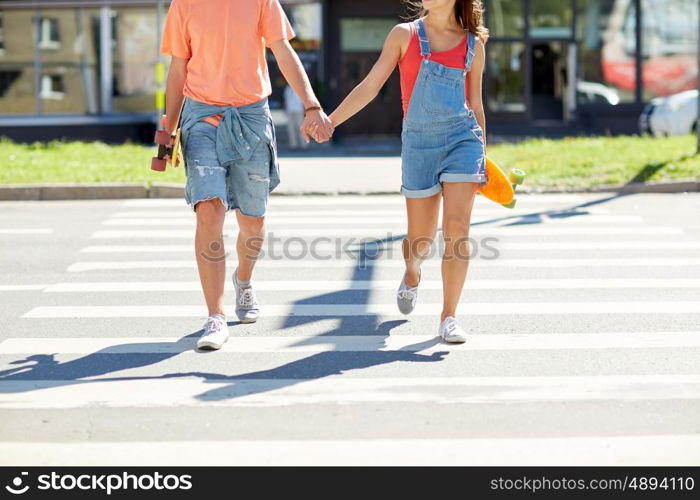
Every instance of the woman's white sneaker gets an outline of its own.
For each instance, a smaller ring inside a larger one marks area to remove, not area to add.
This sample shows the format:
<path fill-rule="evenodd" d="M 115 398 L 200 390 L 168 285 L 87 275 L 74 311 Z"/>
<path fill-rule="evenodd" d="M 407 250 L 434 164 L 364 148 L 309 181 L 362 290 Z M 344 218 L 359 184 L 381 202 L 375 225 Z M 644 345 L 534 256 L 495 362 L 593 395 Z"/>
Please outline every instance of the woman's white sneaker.
<path fill-rule="evenodd" d="M 466 332 L 461 328 L 454 317 L 448 317 L 440 323 L 439 333 L 440 337 L 446 342 L 451 343 L 462 343 L 466 342 L 467 338 Z"/>
<path fill-rule="evenodd" d="M 206 322 L 203 328 L 204 332 L 198 340 L 196 345 L 198 349 L 209 350 L 219 350 L 227 340 L 229 336 L 229 332 L 225 317 L 218 314 L 209 317 Z"/>

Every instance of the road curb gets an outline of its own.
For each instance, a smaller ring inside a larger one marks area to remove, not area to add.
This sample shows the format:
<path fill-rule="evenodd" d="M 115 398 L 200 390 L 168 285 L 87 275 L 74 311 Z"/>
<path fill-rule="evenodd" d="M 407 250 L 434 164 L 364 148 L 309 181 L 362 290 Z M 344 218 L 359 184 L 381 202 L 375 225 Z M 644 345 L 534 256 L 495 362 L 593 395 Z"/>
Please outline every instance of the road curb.
<path fill-rule="evenodd" d="M 645 193 L 669 193 L 700 192 L 700 180 L 696 180 L 680 179 L 682 180 L 642 183 L 634 183 L 620 184 L 590 188 L 579 189 L 573 188 L 527 188 L 522 191 L 524 193 L 548 194 L 565 193 L 618 193 L 624 194 Z"/>
<path fill-rule="evenodd" d="M 148 196 L 148 189 L 145 184 L 125 183 L 95 183 L 91 184 L 74 184 L 14 185 L 0 186 L 0 200 L 7 201 L 66 200 L 97 199 L 113 199 L 144 198 Z"/>
<path fill-rule="evenodd" d="M 175 183 L 155 183 L 149 187 L 145 184 L 127 183 L 95 183 L 93 184 L 54 184 L 36 185 L 32 184 L 0 185 L 0 201 L 78 200 L 87 199 L 169 198 L 182 198 L 184 194 L 184 185 Z M 644 183 L 632 183 L 581 189 L 570 188 L 526 187 L 521 191 L 523 195 L 531 194 L 580 193 L 619 193 L 623 194 L 642 193 L 667 193 L 700 192 L 700 180 L 679 180 L 675 181 Z M 276 196 L 313 196 L 380 195 L 399 194 L 398 190 L 394 192 L 385 190 L 370 191 L 312 190 L 305 191 L 301 190 L 272 192 Z"/>

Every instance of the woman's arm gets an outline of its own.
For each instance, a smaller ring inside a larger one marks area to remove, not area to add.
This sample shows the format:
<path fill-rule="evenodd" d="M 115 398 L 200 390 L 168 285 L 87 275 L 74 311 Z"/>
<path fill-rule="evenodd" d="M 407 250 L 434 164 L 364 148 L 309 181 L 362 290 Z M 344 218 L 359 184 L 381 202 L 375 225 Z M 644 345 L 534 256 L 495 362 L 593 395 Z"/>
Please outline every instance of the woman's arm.
<path fill-rule="evenodd" d="M 469 75 L 468 88 L 468 101 L 471 108 L 475 112 L 475 117 L 483 132 L 484 144 L 484 150 L 486 150 L 486 129 L 485 116 L 482 95 L 482 79 L 485 62 L 485 45 L 478 39 L 475 46 L 475 54 Z"/>
<path fill-rule="evenodd" d="M 381 55 L 365 79 L 352 90 L 335 111 L 331 113 L 330 118 L 334 126 L 338 126 L 360 111 L 377 96 L 382 87 L 392 73 L 409 43 L 411 34 L 409 24 L 399 24 L 393 28 L 387 37 Z"/>

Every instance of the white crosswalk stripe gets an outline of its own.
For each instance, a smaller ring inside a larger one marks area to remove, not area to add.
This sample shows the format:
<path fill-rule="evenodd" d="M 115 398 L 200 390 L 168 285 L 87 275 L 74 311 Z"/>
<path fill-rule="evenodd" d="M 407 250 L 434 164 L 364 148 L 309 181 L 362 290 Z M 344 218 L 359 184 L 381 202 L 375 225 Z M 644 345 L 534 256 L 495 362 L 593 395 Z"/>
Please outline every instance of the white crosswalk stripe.
<path fill-rule="evenodd" d="M 257 466 L 281 465 L 370 466 L 398 465 L 403 466 L 516 466 L 526 464 L 532 466 L 551 466 L 555 457 L 558 465 L 601 466 L 631 465 L 644 466 L 655 465 L 680 466 L 697 463 L 700 459 L 700 437 L 696 434 L 681 435 L 615 436 L 541 438 L 405 439 L 306 440 L 168 441 L 88 442 L 84 443 L 54 442 L 8 443 L 0 444 L 0 465 L 14 465 L 18 463 L 60 464 L 67 466 L 101 466 L 127 463 L 133 466 L 189 466 L 193 463 L 202 465 Z"/>
<path fill-rule="evenodd" d="M 633 258 L 581 259 L 572 258 L 568 259 L 477 259 L 472 261 L 472 268 L 480 267 L 489 268 L 497 267 L 504 268 L 564 268 L 589 267 L 677 267 L 700 266 L 700 258 L 679 258 L 675 259 L 655 258 Z M 358 259 L 352 260 L 346 257 L 342 260 L 331 260 L 315 261 L 310 259 L 289 261 L 269 260 L 261 260 L 260 269 L 295 269 L 314 268 L 350 270 L 360 264 L 367 267 L 380 268 L 404 268 L 404 262 L 397 260 L 373 259 Z M 92 261 L 76 262 L 67 268 L 67 272 L 77 272 L 107 270 L 150 269 L 196 269 L 196 262 L 188 260 L 135 261 Z M 424 261 L 423 267 L 428 268 L 440 267 L 442 260 L 433 259 Z"/>
<path fill-rule="evenodd" d="M 541 227 L 534 225 L 525 224 L 514 226 L 474 226 L 471 231 L 472 236 L 526 236 L 530 237 L 543 236 L 597 236 L 644 235 L 648 236 L 677 235 L 683 234 L 683 229 L 675 226 L 661 226 L 619 227 L 613 225 L 607 226 L 589 226 Z M 268 227 L 268 233 L 278 237 L 306 238 L 311 237 L 331 237 L 385 238 L 388 236 L 401 235 L 405 232 L 405 227 L 396 226 L 392 227 L 374 228 L 359 227 L 350 229 L 344 228 L 310 228 L 296 229 L 288 228 L 280 229 Z M 193 230 L 165 229 L 143 230 L 98 230 L 91 235 L 91 239 L 193 239 Z M 237 231 L 232 228 L 225 228 L 224 236 L 231 237 L 236 235 Z"/>
<path fill-rule="evenodd" d="M 540 315 L 563 314 L 663 314 L 700 313 L 700 301 L 648 302 L 638 301 L 608 302 L 579 302 L 487 303 L 475 302 L 463 304 L 464 313 L 472 316 L 481 315 Z M 79 318 L 200 317 L 202 310 L 200 305 L 178 305 L 138 306 L 43 306 L 37 307 L 26 313 L 23 318 Z M 371 304 L 310 304 L 280 305 L 274 304 L 265 306 L 267 316 L 326 316 L 335 317 L 373 315 L 394 315 L 396 311 L 396 304 Z M 422 303 L 417 305 L 412 315 L 417 316 L 434 316 L 436 310 L 440 310 L 441 304 L 437 303 L 431 304 Z M 235 308 L 229 304 L 230 310 Z"/>
<path fill-rule="evenodd" d="M 15 313 L 23 329 L 0 340 L 0 410 L 16 415 L 95 411 L 128 422 L 164 409 L 183 418 L 202 418 L 201 408 L 237 416 L 221 440 L 138 434 L 138 424 L 125 439 L 99 430 L 64 442 L 42 434 L 0 439 L 0 463 L 113 465 L 125 461 L 134 465 L 241 464 L 525 465 L 548 464 L 700 464 L 700 438 L 694 416 L 700 408 L 700 256 L 700 240 L 694 228 L 672 218 L 604 202 L 609 195 L 521 195 L 517 209 L 508 211 L 478 197 L 471 237 L 498 236 L 503 258 L 473 258 L 459 317 L 471 335 L 464 345 L 445 344 L 436 336 L 442 288 L 439 257 L 426 260 L 418 305 L 410 318 L 399 315 L 393 297 L 404 266 L 399 249 L 406 228 L 401 196 L 273 197 L 266 230 L 289 244 L 288 252 L 303 249 L 314 237 L 384 239 L 382 247 L 393 250 L 374 261 L 335 253 L 330 260 L 261 258 L 255 284 L 262 299 L 262 317 L 255 326 L 233 323 L 232 284 L 225 285 L 232 336 L 219 352 L 203 353 L 194 349 L 205 312 L 192 244 L 195 216 L 181 199 L 128 200 L 114 203 L 114 211 L 95 225 L 60 278 L 38 278 L 35 284 L 2 284 L 0 298 L 20 293 L 32 298 L 31 306 Z M 254 427 L 266 408 L 273 412 L 313 412 L 319 437 L 299 438 L 295 433 L 301 419 L 290 418 L 274 436 L 241 440 L 232 430 L 245 421 Z M 392 412 L 408 426 L 385 424 L 378 439 L 369 439 L 350 420 L 362 415 L 364 425 Z M 482 415 L 490 430 L 477 439 L 478 428 L 444 428 L 444 421 Z M 427 424 L 440 432 L 419 437 L 406 429 Z M 497 424 L 518 417 L 524 426 L 503 431 Z M 315 249 L 328 253 L 338 249 L 334 241 L 320 241 Z M 230 216 L 224 231 L 229 239 L 238 232 Z M 348 246 L 353 252 L 372 251 L 359 240 Z M 615 426 L 616 415 L 633 421 Z M 537 423 L 538 434 L 527 430 Z"/>
<path fill-rule="evenodd" d="M 593 401 L 608 400 L 619 401 L 696 400 L 700 399 L 700 375 L 611 376 L 519 377 L 367 378 L 346 378 L 336 375 L 315 379 L 248 379 L 236 377 L 231 380 L 210 378 L 204 385 L 197 375 L 176 380 L 145 377 L 141 380 L 123 380 L 118 382 L 94 380 L 78 383 L 68 380 L 32 381 L 0 381 L 0 394 L 12 394 L 12 398 L 3 404 L 4 409 L 33 408 L 75 408 L 99 404 L 109 407 L 178 406 L 282 406 L 325 403 L 346 404 L 390 402 L 401 402 L 446 404 L 524 403 L 550 401 Z"/>
<path fill-rule="evenodd" d="M 651 279 L 637 278 L 635 279 L 535 279 L 502 280 L 492 279 L 474 279 L 469 282 L 469 289 L 477 290 L 560 289 L 646 289 L 673 288 L 677 289 L 700 288 L 700 279 L 683 278 L 673 279 Z M 31 285 L 26 289 L 41 290 L 47 293 L 128 292 L 171 291 L 198 292 L 201 288 L 200 283 L 195 281 L 149 281 L 147 282 L 81 282 L 73 283 L 67 282 L 48 285 Z M 256 283 L 256 290 L 269 291 L 293 291 L 297 290 L 314 291 L 334 291 L 340 287 L 345 290 L 393 290 L 397 288 L 396 281 L 378 280 L 369 281 L 359 280 L 352 280 L 345 283 L 334 281 L 279 281 L 265 280 Z M 437 280 L 422 280 L 420 286 L 420 290 L 442 290 L 442 282 Z M 228 282 L 224 285 L 227 290 L 233 290 L 232 284 Z"/>
<path fill-rule="evenodd" d="M 244 352 L 265 353 L 324 352 L 352 352 L 401 351 L 429 353 L 445 351 L 566 349 L 605 349 L 671 347 L 700 347 L 700 332 L 657 332 L 597 333 L 576 334 L 572 333 L 544 334 L 477 334 L 466 344 L 444 344 L 435 342 L 436 337 L 425 335 L 403 335 L 392 337 L 366 335 L 322 336 L 255 337 L 240 337 L 222 347 L 222 352 L 240 353 Z M 38 354 L 88 354 L 99 351 L 104 354 L 151 353 L 178 353 L 195 348 L 196 339 L 192 337 L 184 338 L 116 338 L 63 338 L 57 339 L 35 338 L 14 338 L 0 342 L 0 355 L 29 353 Z"/>

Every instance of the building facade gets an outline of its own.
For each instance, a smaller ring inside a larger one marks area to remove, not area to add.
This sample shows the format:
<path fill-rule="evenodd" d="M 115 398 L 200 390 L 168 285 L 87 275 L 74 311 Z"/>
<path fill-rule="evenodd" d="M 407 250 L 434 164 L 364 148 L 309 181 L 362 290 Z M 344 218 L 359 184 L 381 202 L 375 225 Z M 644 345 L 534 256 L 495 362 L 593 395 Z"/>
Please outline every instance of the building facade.
<path fill-rule="evenodd" d="M 698 0 L 485 0 L 486 23 L 492 35 L 487 45 L 484 99 L 490 132 L 515 135 L 571 133 L 633 133 L 643 104 L 650 99 L 697 87 L 698 74 Z M 150 142 L 158 111 L 158 90 L 162 88 L 162 72 L 157 71 L 159 61 L 168 64 L 158 55 L 159 33 L 168 0 L 0 0 L 0 134 L 23 140 L 78 137 L 118 141 L 129 139 Z M 392 26 L 411 17 L 402 0 L 281 0 L 299 37 L 293 42 L 325 107 L 332 109 L 370 71 Z M 345 136 L 397 136 L 401 128 L 400 89 L 396 70 L 373 103 L 341 129 Z M 269 54 L 273 94 L 269 100 L 273 109 L 281 107 L 284 81 Z"/>

